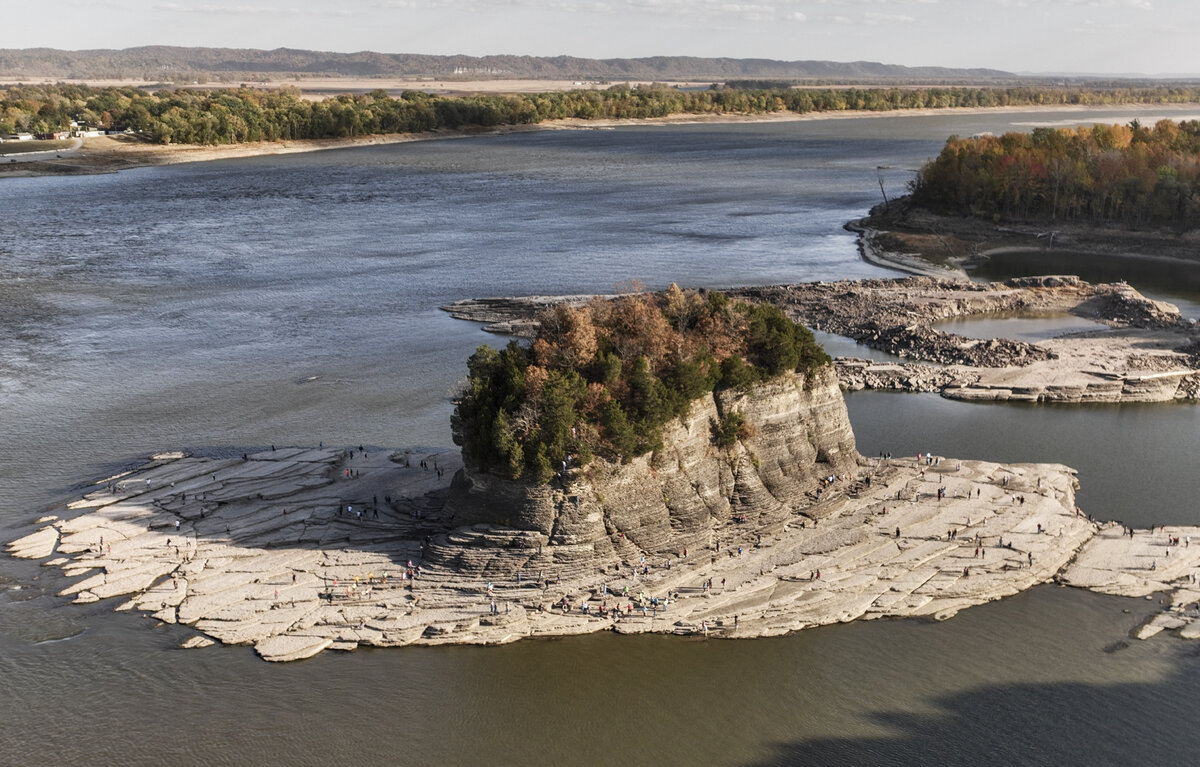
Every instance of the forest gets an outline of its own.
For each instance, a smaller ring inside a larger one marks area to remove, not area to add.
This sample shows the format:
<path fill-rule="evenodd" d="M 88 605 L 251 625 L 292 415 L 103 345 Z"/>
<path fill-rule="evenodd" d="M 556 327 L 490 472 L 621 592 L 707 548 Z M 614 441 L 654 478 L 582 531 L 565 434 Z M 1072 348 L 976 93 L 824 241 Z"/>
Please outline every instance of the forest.
<path fill-rule="evenodd" d="M 1082 126 L 1074 129 L 1036 128 L 1030 133 L 1009 133 L 1001 136 L 951 137 L 938 156 L 925 165 L 911 186 L 913 203 L 943 214 L 978 216 L 999 220 L 1029 220 L 1120 224 L 1131 227 L 1166 226 L 1187 230 L 1200 222 L 1200 121 L 1160 121 L 1150 128 L 1135 120 L 1127 125 Z"/>
<path fill-rule="evenodd" d="M 674 285 L 663 294 L 644 293 L 593 301 L 582 307 L 557 306 L 542 313 L 538 335 L 530 346 L 514 341 L 499 351 L 484 344 L 468 360 L 469 375 L 452 417 L 452 435 L 468 460 L 510 478 L 546 483 L 563 468 L 586 466 L 596 455 L 623 463 L 662 447 L 662 427 L 672 418 L 686 416 L 694 399 L 718 389 L 745 389 L 762 380 L 794 371 L 806 374 L 830 361 L 808 330 L 788 319 L 777 306 L 732 302 L 721 292 L 684 292 Z M 746 428 L 737 414 L 728 414 L 721 424 L 711 424 L 714 445 L 731 447 Z"/>
<path fill-rule="evenodd" d="M 305 100 L 298 89 L 169 89 L 150 92 L 134 87 L 95 87 L 61 84 L 0 88 L 0 134 L 23 132 L 39 134 L 68 129 L 71 122 L 107 130 L 129 130 L 155 143 L 220 144 L 283 140 L 335 138 L 536 123 L 563 118 L 590 119 L 654 118 L 677 114 L 708 115 L 825 112 L 829 111 L 1071 104 L 1085 105 L 1127 103 L 1163 104 L 1200 101 L 1200 89 L 1183 87 L 1081 89 L 1025 87 L 804 88 L 684 90 L 666 86 L 614 87 L 604 90 L 579 90 L 512 95 L 438 96 L 415 90 L 393 97 L 383 90 L 316 101 Z"/>

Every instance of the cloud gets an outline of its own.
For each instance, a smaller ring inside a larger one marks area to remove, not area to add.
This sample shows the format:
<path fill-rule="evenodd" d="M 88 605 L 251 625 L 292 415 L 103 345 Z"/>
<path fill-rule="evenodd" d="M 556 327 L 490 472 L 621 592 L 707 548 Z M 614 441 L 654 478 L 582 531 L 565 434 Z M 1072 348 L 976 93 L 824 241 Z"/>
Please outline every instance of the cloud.
<path fill-rule="evenodd" d="M 758 21 L 774 17 L 775 13 L 775 7 L 770 5 L 747 3 L 732 3 L 726 2 L 717 6 L 715 10 L 723 14 L 736 16 L 747 20 Z"/>
<path fill-rule="evenodd" d="M 874 25 L 911 24 L 917 20 L 913 17 L 908 15 L 898 14 L 889 14 L 873 12 L 868 12 L 864 14 L 864 23 Z"/>
<path fill-rule="evenodd" d="M 824 5 L 881 7 L 894 6 L 934 5 L 942 0 L 769 0 L 762 2 L 731 0 L 374 0 L 374 8 L 408 10 L 438 8 L 453 8 L 462 12 L 477 12 L 513 8 L 566 11 L 577 13 L 624 14 L 632 12 L 660 14 L 679 14 L 694 17 L 734 16 L 804 21 L 809 19 L 814 6 Z"/>
<path fill-rule="evenodd" d="M 220 5 L 214 4 L 188 5 L 172 2 L 153 4 L 151 9 L 180 13 L 189 13 L 209 15 L 238 16 L 289 16 L 312 15 L 351 15 L 353 11 L 343 8 L 324 7 L 314 8 L 281 7 L 246 5 Z"/>
<path fill-rule="evenodd" d="M 452 8 L 463 13 L 492 11 L 510 8 L 621 16 L 633 13 L 683 17 L 710 21 L 729 18 L 756 21 L 778 21 L 805 22 L 810 20 L 809 12 L 814 5 L 823 4 L 825 0 L 671 0 L 375 0 L 374 8 L 390 10 L 419 10 L 435 8 Z M 848 0 L 853 3 L 863 2 L 874 5 L 891 3 L 914 4 L 936 3 L 940 0 Z M 847 0 L 834 0 L 840 3 Z"/>
<path fill-rule="evenodd" d="M 1072 32 L 1089 33 L 1129 33 L 1131 28 L 1129 24 L 1118 21 L 1099 21 L 1092 19 L 1085 19 L 1070 28 Z M 1152 24 L 1150 25 L 1140 25 L 1136 28 L 1139 32 L 1166 35 L 1176 34 L 1180 32 L 1179 28 L 1166 24 Z"/>
<path fill-rule="evenodd" d="M 1080 6 L 1092 8 L 1119 9 L 1124 8 L 1147 11 L 1154 11 L 1154 6 L 1152 0 L 993 0 L 994 3 L 1003 7 L 1012 7 L 1025 8 L 1033 6 Z"/>
<path fill-rule="evenodd" d="M 900 6 L 923 5 L 933 5 L 938 4 L 942 0 L 815 0 L 816 3 L 824 5 L 847 6 Z"/>
<path fill-rule="evenodd" d="M 1071 0 L 1071 4 L 1080 4 L 1087 5 L 1091 7 L 1128 7 L 1140 10 L 1153 10 L 1153 3 L 1149 0 Z"/>

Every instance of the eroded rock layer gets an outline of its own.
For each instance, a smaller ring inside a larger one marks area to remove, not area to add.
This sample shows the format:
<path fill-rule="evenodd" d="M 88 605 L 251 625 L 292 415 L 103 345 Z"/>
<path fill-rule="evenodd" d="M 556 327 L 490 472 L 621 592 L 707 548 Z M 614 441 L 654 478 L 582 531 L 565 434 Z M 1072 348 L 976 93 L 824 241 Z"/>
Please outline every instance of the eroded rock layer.
<path fill-rule="evenodd" d="M 734 520 L 756 527 L 775 524 L 811 504 L 831 478 L 854 473 L 860 460 L 835 373 L 828 366 L 809 376 L 789 375 L 758 386 L 748 393 L 726 390 L 696 400 L 686 418 L 669 421 L 663 436 L 664 447 L 653 456 L 641 456 L 625 467 L 598 460 L 584 469 L 568 468 L 546 487 L 504 479 L 470 464 L 456 478 L 446 511 L 453 524 L 487 523 L 539 532 L 557 546 L 582 547 L 603 564 L 616 562 L 624 542 L 652 554 L 709 543 L 714 526 Z M 744 421 L 743 436 L 729 449 L 714 445 L 714 432 L 724 419 L 736 412 Z"/>

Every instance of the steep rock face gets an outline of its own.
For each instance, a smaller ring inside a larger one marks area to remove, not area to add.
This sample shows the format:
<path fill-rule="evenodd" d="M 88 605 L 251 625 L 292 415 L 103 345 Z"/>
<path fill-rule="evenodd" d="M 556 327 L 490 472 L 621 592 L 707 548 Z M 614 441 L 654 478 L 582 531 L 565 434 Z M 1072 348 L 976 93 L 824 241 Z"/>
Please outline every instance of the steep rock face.
<path fill-rule="evenodd" d="M 497 547 L 495 526 L 515 530 L 508 548 L 526 549 L 527 563 L 555 565 L 586 562 L 592 566 L 628 559 L 641 553 L 657 554 L 708 543 L 713 526 L 732 520 L 763 528 L 812 503 L 811 497 L 828 477 L 854 473 L 859 457 L 833 366 L 828 366 L 809 376 L 791 375 L 760 385 L 747 393 L 723 392 L 697 399 L 685 419 L 671 421 L 664 430 L 664 448 L 653 458 L 644 456 L 623 467 L 598 460 L 584 469 L 572 469 L 546 486 L 511 481 L 469 466 L 457 475 L 445 510 L 454 525 L 477 525 L 479 547 Z M 739 413 L 745 421 L 742 436 L 731 448 L 718 448 L 714 442 L 714 429 L 731 413 Z M 453 550 L 439 545 L 431 546 L 430 559 L 460 568 L 473 558 L 463 556 L 461 536 Z M 528 537 L 515 531 L 533 531 L 547 548 L 534 555 Z"/>

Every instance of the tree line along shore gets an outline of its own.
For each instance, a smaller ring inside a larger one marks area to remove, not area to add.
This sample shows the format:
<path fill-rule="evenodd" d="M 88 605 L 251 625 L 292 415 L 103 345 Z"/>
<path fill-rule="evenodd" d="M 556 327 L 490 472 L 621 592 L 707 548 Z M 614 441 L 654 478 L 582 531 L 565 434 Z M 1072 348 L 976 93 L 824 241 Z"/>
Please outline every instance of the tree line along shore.
<path fill-rule="evenodd" d="M 412 89 L 392 98 L 385 90 L 340 95 L 320 101 L 305 101 L 298 89 L 167 89 L 151 92 L 134 87 L 99 87 L 61 84 L 15 86 L 0 90 L 0 136 L 22 133 L 47 134 L 66 129 L 73 123 L 103 130 L 127 129 L 154 143 L 210 145 L 428 132 L 441 129 L 490 128 L 508 125 L 529 125 L 564 119 L 599 120 L 659 118 L 672 115 L 762 115 L 911 109 L 1188 103 L 1200 101 L 1200 88 L 1176 86 L 1162 87 L 1055 88 L 1035 86 L 1008 87 L 748 88 L 713 87 L 705 90 L 688 90 L 658 85 L 536 93 L 445 96 Z"/>
<path fill-rule="evenodd" d="M 939 155 L 924 166 L 912 185 L 912 203 L 938 214 L 976 217 L 994 220 L 1026 220 L 1121 224 L 1128 227 L 1167 226 L 1190 230 L 1200 219 L 1200 120 L 1161 120 L 1150 127 L 1135 119 L 1126 125 L 1096 125 L 1073 128 L 1036 128 L 1030 133 L 1011 132 L 1000 136 L 951 137 Z"/>

